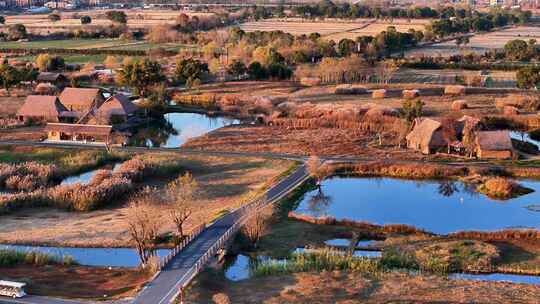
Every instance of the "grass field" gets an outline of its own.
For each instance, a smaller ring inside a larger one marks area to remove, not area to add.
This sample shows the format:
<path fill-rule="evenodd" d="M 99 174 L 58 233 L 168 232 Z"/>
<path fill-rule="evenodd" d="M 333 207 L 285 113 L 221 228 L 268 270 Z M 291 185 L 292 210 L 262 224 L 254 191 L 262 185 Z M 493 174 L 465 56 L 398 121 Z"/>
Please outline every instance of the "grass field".
<path fill-rule="evenodd" d="M 475 35 L 470 38 L 470 43 L 460 48 L 457 47 L 454 40 L 428 46 L 423 48 L 419 48 L 406 52 L 406 56 L 419 56 L 423 55 L 430 56 L 449 56 L 464 53 L 474 52 L 475 53 L 482 54 L 490 50 L 503 48 L 507 42 L 515 39 L 519 39 L 527 41 L 530 39 L 540 40 L 540 27 L 532 26 L 519 26 L 497 31 Z"/>
<path fill-rule="evenodd" d="M 381 21 L 370 19 L 358 19 L 354 21 L 304 21 L 300 19 L 285 20 L 281 19 L 270 19 L 266 20 L 253 22 L 248 22 L 241 25 L 242 29 L 248 32 L 259 31 L 268 31 L 279 30 L 296 35 L 307 34 L 317 32 L 327 39 L 331 39 L 337 41 L 346 38 L 353 39 L 359 36 L 374 36 L 382 31 L 386 30 L 388 26 L 395 26 L 397 31 L 405 32 L 412 28 L 416 30 L 423 30 L 425 26 L 430 20 L 419 20 L 409 21 L 401 19 L 396 19 L 392 21 Z"/>

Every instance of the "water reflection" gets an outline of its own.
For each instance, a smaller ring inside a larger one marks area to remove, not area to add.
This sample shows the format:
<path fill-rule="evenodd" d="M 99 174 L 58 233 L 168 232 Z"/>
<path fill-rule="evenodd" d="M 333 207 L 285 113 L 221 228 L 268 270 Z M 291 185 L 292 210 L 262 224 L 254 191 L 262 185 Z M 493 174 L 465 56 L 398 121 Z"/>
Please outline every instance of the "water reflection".
<path fill-rule="evenodd" d="M 327 195 L 326 196 L 320 187 L 315 193 L 316 194 L 310 195 L 310 196 L 308 200 L 308 207 L 307 207 L 311 213 L 312 214 L 316 214 L 317 218 L 327 213 L 329 207 L 331 202 L 331 197 Z"/>
<path fill-rule="evenodd" d="M 45 253 L 61 257 L 64 256 L 72 256 L 80 265 L 97 266 L 126 267 L 138 267 L 140 263 L 139 257 L 134 249 L 130 248 L 82 248 L 60 247 L 30 246 L 18 245 L 0 245 L 0 249 L 12 249 L 26 252 L 33 251 Z M 170 251 L 169 249 L 160 249 L 155 252 L 160 257 L 165 257 Z"/>
<path fill-rule="evenodd" d="M 236 119 L 221 117 L 211 117 L 203 114 L 195 113 L 169 113 L 164 115 L 163 119 L 157 120 L 141 128 L 134 134 L 130 140 L 130 144 L 136 146 L 159 147 L 171 148 L 178 147 L 185 143 L 189 139 L 203 135 L 213 130 L 226 126 L 241 123 Z"/>
<path fill-rule="evenodd" d="M 477 230 L 488 231 L 509 228 L 540 228 L 540 213 L 528 210 L 526 206 L 538 204 L 540 200 L 540 182 L 527 180 L 520 181 L 523 186 L 536 190 L 530 194 L 502 202 L 478 194 L 469 186 L 460 182 L 413 181 L 409 180 L 388 178 L 346 178 L 336 177 L 323 181 L 324 195 L 331 198 L 324 203 L 324 208 L 313 208 L 313 196 L 319 195 L 318 190 L 309 191 L 301 200 L 295 212 L 317 217 L 324 216 L 330 216 L 340 219 L 348 219 L 360 221 L 366 221 L 378 224 L 405 224 L 415 226 L 433 232 L 443 234 L 463 230 Z"/>
<path fill-rule="evenodd" d="M 457 274 L 453 274 L 449 276 L 452 279 L 470 280 L 485 281 L 507 282 L 527 284 L 532 284 L 536 285 L 540 284 L 540 276 L 525 275 L 505 274 L 501 273 L 485 274 L 466 274 L 461 273 Z"/>

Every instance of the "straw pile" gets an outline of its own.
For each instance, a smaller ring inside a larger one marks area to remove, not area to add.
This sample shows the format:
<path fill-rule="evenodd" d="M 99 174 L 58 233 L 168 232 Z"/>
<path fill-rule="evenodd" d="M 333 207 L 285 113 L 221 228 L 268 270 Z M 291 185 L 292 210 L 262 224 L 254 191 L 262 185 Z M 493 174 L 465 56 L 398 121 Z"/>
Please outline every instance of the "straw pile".
<path fill-rule="evenodd" d="M 387 91 L 384 89 L 381 89 L 377 90 L 373 90 L 372 93 L 372 98 L 377 99 L 381 99 L 386 97 L 386 95 Z"/>
<path fill-rule="evenodd" d="M 300 84 L 304 86 L 316 86 L 321 84 L 321 79 L 318 77 L 302 77 L 300 80 Z"/>
<path fill-rule="evenodd" d="M 449 85 L 451 86 L 446 86 L 444 92 L 445 95 L 464 95 L 465 93 L 465 86 L 459 85 Z"/>
<path fill-rule="evenodd" d="M 407 99 L 411 99 L 419 97 L 419 90 L 413 89 L 415 90 L 403 90 L 402 93 L 403 98 Z"/>

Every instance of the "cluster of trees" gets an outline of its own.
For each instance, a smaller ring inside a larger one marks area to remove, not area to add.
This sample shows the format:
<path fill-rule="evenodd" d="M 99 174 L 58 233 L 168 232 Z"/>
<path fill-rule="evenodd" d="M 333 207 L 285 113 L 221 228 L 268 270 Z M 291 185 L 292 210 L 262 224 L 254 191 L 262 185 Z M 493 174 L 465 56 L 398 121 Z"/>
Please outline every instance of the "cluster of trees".
<path fill-rule="evenodd" d="M 0 41 L 16 41 L 21 39 L 25 39 L 29 36 L 28 35 L 26 28 L 23 24 L 15 24 L 8 26 L 8 27 L 6 32 L 0 32 Z"/>
<path fill-rule="evenodd" d="M 106 12 L 106 18 L 116 23 L 123 24 L 127 24 L 127 18 L 128 20 L 126 13 L 122 11 L 110 11 Z"/>
<path fill-rule="evenodd" d="M 39 72 L 30 66 L 17 69 L 9 64 L 7 60 L 4 60 L 0 66 L 0 86 L 7 90 L 13 86 L 25 81 L 35 81 Z"/>
<path fill-rule="evenodd" d="M 441 16 L 450 15 L 451 10 L 444 9 L 440 12 L 429 7 L 399 8 L 384 8 L 359 4 L 352 4 L 345 2 L 337 4 L 329 0 L 323 0 L 316 4 L 310 5 L 303 5 L 295 7 L 294 6 L 293 13 L 299 16 L 306 17 L 354 18 L 383 18 L 388 17 L 411 18 L 435 18 Z"/>
<path fill-rule="evenodd" d="M 41 54 L 36 57 L 35 63 L 39 71 L 44 72 L 56 71 L 61 70 L 65 67 L 65 62 L 63 58 L 59 56 L 54 56 L 47 54 Z"/>
<path fill-rule="evenodd" d="M 488 13 L 472 12 L 463 17 L 457 16 L 454 18 L 442 18 L 431 23 L 429 27 L 432 33 L 441 38 L 454 34 L 483 31 L 488 31 L 496 27 L 500 27 L 512 24 L 525 23 L 529 21 L 531 17 L 531 11 L 511 10 L 496 10 Z"/>

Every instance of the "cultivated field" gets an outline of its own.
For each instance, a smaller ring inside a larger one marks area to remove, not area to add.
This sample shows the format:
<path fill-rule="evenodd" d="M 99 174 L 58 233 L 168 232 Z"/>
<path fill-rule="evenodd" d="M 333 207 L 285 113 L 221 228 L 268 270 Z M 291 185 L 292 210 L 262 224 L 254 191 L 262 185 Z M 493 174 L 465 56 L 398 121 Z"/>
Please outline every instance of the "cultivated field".
<path fill-rule="evenodd" d="M 413 20 L 409 21 L 402 19 L 396 19 L 392 21 L 384 21 L 372 19 L 357 19 L 353 21 L 336 21 L 332 20 L 320 21 L 309 21 L 295 18 L 293 19 L 273 19 L 243 23 L 240 27 L 247 32 L 260 31 L 270 31 L 279 30 L 296 35 L 315 33 L 319 33 L 327 39 L 331 39 L 337 41 L 346 38 L 353 39 L 359 36 L 374 36 L 382 31 L 386 30 L 388 26 L 395 26 L 397 31 L 405 32 L 412 28 L 416 30 L 423 30 L 425 26 L 430 20 Z"/>
<path fill-rule="evenodd" d="M 457 47 L 454 40 L 428 46 L 411 50 L 405 53 L 408 56 L 449 56 L 464 53 L 474 52 L 481 54 L 493 49 L 501 49 L 509 41 L 516 39 L 521 39 L 527 41 L 530 39 L 540 40 L 540 27 L 532 26 L 520 26 L 482 34 L 477 34 L 471 37 L 470 38 L 470 43 L 460 48 Z"/>
<path fill-rule="evenodd" d="M 81 27 L 80 16 L 89 15 L 92 19 L 92 23 L 82 27 L 97 26 L 111 26 L 113 23 L 105 17 L 106 10 L 99 10 L 95 11 L 85 11 L 70 13 L 61 13 L 61 21 L 51 22 L 48 18 L 48 14 L 42 14 L 30 15 L 26 14 L 11 16 L 7 16 L 5 26 L 20 23 L 24 24 L 32 33 L 46 33 L 47 31 L 64 30 L 68 30 Z M 128 17 L 128 27 L 135 29 L 147 28 L 156 25 L 165 23 L 174 24 L 176 17 L 183 13 L 189 16 L 196 16 L 200 18 L 213 15 L 212 13 L 198 13 L 183 11 L 147 10 L 125 10 Z"/>

